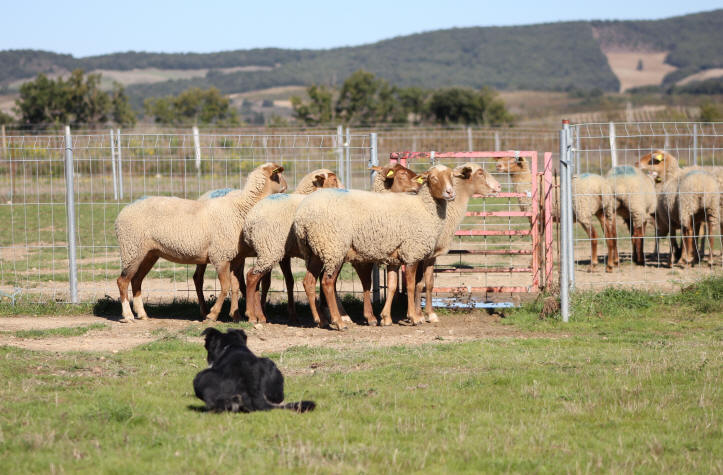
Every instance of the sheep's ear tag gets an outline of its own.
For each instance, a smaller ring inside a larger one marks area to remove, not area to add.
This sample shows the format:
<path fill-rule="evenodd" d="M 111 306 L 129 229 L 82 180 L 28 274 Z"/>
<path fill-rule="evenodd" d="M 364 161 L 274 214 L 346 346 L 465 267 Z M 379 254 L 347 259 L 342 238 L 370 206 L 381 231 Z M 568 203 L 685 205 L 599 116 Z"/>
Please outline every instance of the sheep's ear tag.
<path fill-rule="evenodd" d="M 272 169 L 272 174 L 277 173 L 280 171 L 280 167 L 275 168 L 273 171 Z"/>
<path fill-rule="evenodd" d="M 386 177 L 392 177 L 394 175 L 394 171 L 393 170 L 389 170 L 387 174 L 386 173 Z"/>
<path fill-rule="evenodd" d="M 424 177 L 420 176 L 419 175 L 416 179 L 417 182 L 421 184 L 424 182 Z"/>
<path fill-rule="evenodd" d="M 664 159 L 663 158 L 663 154 L 659 153 L 658 153 L 654 155 L 654 158 L 660 160 Z"/>

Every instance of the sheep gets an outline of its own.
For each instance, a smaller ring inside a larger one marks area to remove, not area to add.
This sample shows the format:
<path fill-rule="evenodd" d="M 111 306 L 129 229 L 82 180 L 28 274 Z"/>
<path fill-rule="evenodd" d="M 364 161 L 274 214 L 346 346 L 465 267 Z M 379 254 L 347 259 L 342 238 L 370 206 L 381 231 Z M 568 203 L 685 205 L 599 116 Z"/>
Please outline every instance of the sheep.
<path fill-rule="evenodd" d="M 720 225 L 720 191 L 717 180 L 710 174 L 703 170 L 692 170 L 687 172 L 681 177 L 677 195 L 679 218 L 681 228 L 683 249 L 681 259 L 683 266 L 691 264 L 693 260 L 693 237 L 697 223 L 706 223 L 708 232 L 710 260 L 708 264 L 713 265 L 713 255 L 714 245 L 713 234 Z"/>
<path fill-rule="evenodd" d="M 610 168 L 605 177 L 611 185 L 615 200 L 615 208 L 617 215 L 622 217 L 629 229 L 632 238 L 633 248 L 633 261 L 639 265 L 645 265 L 644 245 L 643 241 L 646 222 L 655 212 L 657 203 L 655 189 L 653 180 L 636 167 L 626 165 Z"/>
<path fill-rule="evenodd" d="M 333 171 L 326 169 L 317 169 L 302 177 L 294 191 L 298 195 L 305 195 L 323 187 L 343 187 Z M 245 258 L 257 256 L 255 250 L 242 242 L 240 257 L 236 267 L 233 271 L 232 282 L 232 299 L 238 299 L 239 289 L 246 299 L 247 286 L 244 282 L 243 274 Z M 205 300 L 203 294 L 203 278 L 206 268 L 205 264 L 197 265 L 194 275 L 194 283 L 199 302 L 202 307 L 202 313 L 205 306 Z M 286 283 L 292 285 L 286 290 L 293 296 L 293 277 L 290 267 L 290 260 L 279 262 Z M 201 201 L 222 197 L 235 190 L 229 188 L 207 191 L 198 199 Z M 270 274 L 262 281 L 261 306 L 265 303 L 270 281 Z M 294 309 L 292 296 L 289 308 Z M 271 239 L 276 236 L 270 233 L 267 238 Z M 296 317 L 294 312 L 291 317 Z M 274 216 L 273 212 L 268 216 Z"/>
<path fill-rule="evenodd" d="M 655 221 L 657 229 L 656 235 L 661 238 L 670 235 L 671 250 L 668 266 L 672 266 L 675 256 L 679 255 L 681 251 L 675 238 L 675 231 L 682 228 L 682 224 L 689 221 L 695 212 L 693 198 L 686 200 L 686 205 L 683 209 L 679 206 L 681 181 L 684 176 L 694 171 L 707 172 L 715 178 L 718 189 L 723 189 L 723 170 L 719 167 L 692 167 L 680 168 L 676 158 L 663 150 L 656 150 L 638 159 L 635 166 L 647 173 L 661 185 L 658 195 Z M 710 182 L 710 178 L 700 176 L 695 179 L 687 180 L 684 186 L 684 194 L 694 194 L 697 190 L 701 192 L 710 191 L 715 187 Z M 719 210 L 723 203 L 723 195 L 719 195 Z M 709 236 L 713 231 L 709 226 L 708 230 Z M 679 216 L 687 216 L 682 221 Z M 720 223 L 721 231 L 723 231 L 723 223 Z M 702 224 L 700 220 L 695 221 Z"/>
<path fill-rule="evenodd" d="M 130 282 L 133 292 L 133 304 L 139 319 L 147 319 L 141 296 L 142 281 L 159 257 L 181 264 L 201 264 L 212 263 L 218 272 L 221 288 L 218 298 L 207 315 L 201 314 L 209 320 L 216 320 L 231 284 L 231 270 L 238 258 L 239 244 L 244 221 L 249 210 L 261 199 L 270 194 L 285 191 L 287 186 L 282 167 L 272 162 L 268 162 L 251 171 L 243 190 L 231 192 L 224 197 L 205 201 L 190 200 L 173 197 L 152 197 L 137 201 L 122 209 L 115 222 L 115 229 L 120 249 L 122 271 L 117 280 L 122 307 L 122 322 L 133 322 L 134 318 L 129 304 L 127 289 Z M 234 318 L 238 320 L 238 301 L 231 300 L 231 312 Z"/>
<path fill-rule="evenodd" d="M 308 194 L 323 188 L 344 188 L 335 173 L 326 169 L 319 169 L 308 174 L 301 180 L 294 193 L 288 195 L 282 194 L 270 195 L 259 202 L 248 214 L 244 228 L 242 247 L 246 256 L 257 256 L 256 262 L 246 275 L 246 316 L 250 322 L 267 322 L 262 308 L 266 295 L 259 296 L 257 289 L 259 281 L 270 276 L 270 271 L 277 262 L 283 271 L 287 290 L 289 315 L 292 321 L 297 321 L 293 293 L 294 279 L 291 272 L 290 259 L 294 257 L 302 257 L 297 248 L 296 241 L 291 232 L 294 214 L 299 204 Z"/>
<path fill-rule="evenodd" d="M 306 262 L 307 270 L 304 285 L 315 322 L 322 325 L 315 303 L 315 286 L 320 274 L 324 271 L 321 287 L 330 308 L 331 320 L 330 327 L 339 330 L 345 328 L 336 305 L 334 282 L 344 261 L 367 263 L 407 264 L 406 280 L 408 305 L 406 314 L 413 324 L 420 324 L 423 318 L 417 314 L 414 300 L 416 271 L 421 261 L 433 254 L 437 238 L 443 227 L 448 202 L 456 198 L 452 179 L 453 170 L 438 164 L 422 175 L 427 180 L 416 195 L 396 193 L 376 193 L 357 190 L 322 190 L 307 197 L 299 206 L 295 215 L 293 229 Z M 383 320 L 390 319 L 389 298 L 382 312 Z"/>
<path fill-rule="evenodd" d="M 599 221 L 605 237 L 608 250 L 608 256 L 606 264 L 606 272 L 612 272 L 618 261 L 615 220 L 615 203 L 612 189 L 608 181 L 599 175 L 588 173 L 584 173 L 580 175 L 573 176 L 572 182 L 573 202 L 573 221 L 578 222 L 584 229 L 590 240 L 591 249 L 590 272 L 595 271 L 598 261 L 597 254 L 598 236 L 591 219 L 595 216 Z M 515 192 L 530 195 L 532 187 L 532 177 L 529 165 L 525 157 L 497 157 L 496 171 L 500 173 L 508 173 Z M 551 207 L 553 220 L 560 221 L 560 211 L 557 193 L 551 193 Z M 531 195 L 518 198 L 518 204 L 521 211 L 530 212 L 532 201 Z M 533 222 L 531 216 L 528 221 Z"/>
<path fill-rule="evenodd" d="M 432 292 L 434 285 L 434 267 L 437 256 L 447 253 L 454 236 L 455 232 L 465 215 L 470 198 L 476 194 L 480 195 L 501 191 L 501 186 L 496 179 L 479 164 L 467 163 L 456 168 L 454 175 L 454 188 L 456 192 L 456 199 L 447 205 L 447 211 L 442 232 L 438 236 L 433 254 L 424 260 L 417 273 L 417 289 L 415 297 L 415 303 L 417 310 L 417 314 L 421 314 L 421 296 L 422 286 L 426 287 L 425 317 L 428 322 L 438 322 L 439 318 L 434 311 L 432 300 Z"/>

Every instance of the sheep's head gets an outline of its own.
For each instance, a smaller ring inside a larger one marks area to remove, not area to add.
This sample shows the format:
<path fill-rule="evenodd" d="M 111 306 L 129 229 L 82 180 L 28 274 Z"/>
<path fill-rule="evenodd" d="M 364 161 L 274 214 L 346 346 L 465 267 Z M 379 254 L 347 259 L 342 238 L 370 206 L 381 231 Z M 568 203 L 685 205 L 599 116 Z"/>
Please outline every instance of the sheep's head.
<path fill-rule="evenodd" d="M 453 170 L 443 165 L 435 165 L 426 172 L 421 175 L 426 178 L 431 194 L 435 198 L 450 201 L 454 200 L 456 197 L 456 193 L 453 180 Z"/>
<path fill-rule="evenodd" d="M 325 169 L 320 169 L 313 172 L 311 172 L 315 174 L 313 182 L 314 187 L 318 189 L 323 188 L 344 188 L 341 182 L 333 171 Z"/>
<path fill-rule="evenodd" d="M 662 150 L 657 150 L 641 157 L 635 164 L 635 167 L 640 169 L 651 177 L 657 182 L 663 182 L 667 180 L 669 174 L 675 172 L 679 167 L 677 159 L 670 154 Z"/>
<path fill-rule="evenodd" d="M 468 187 L 471 194 L 481 194 L 496 193 L 501 191 L 501 185 L 492 175 L 479 164 L 471 163 L 466 163 L 455 168 L 453 173 L 456 185 Z"/>
<path fill-rule="evenodd" d="M 287 188 L 287 182 L 281 173 L 285 170 L 283 167 L 273 162 L 268 162 L 258 167 L 267 178 L 264 190 L 265 194 L 272 194 L 285 192 Z"/>
<path fill-rule="evenodd" d="M 494 159 L 496 162 L 496 171 L 500 173 L 511 173 L 511 174 L 529 171 L 529 167 L 527 161 L 525 157 L 495 157 Z"/>
<path fill-rule="evenodd" d="M 425 182 L 426 177 L 417 174 L 413 171 L 399 164 L 383 166 L 385 167 L 374 166 L 370 168 L 384 176 L 384 187 L 391 192 L 411 192 L 416 193 Z"/>

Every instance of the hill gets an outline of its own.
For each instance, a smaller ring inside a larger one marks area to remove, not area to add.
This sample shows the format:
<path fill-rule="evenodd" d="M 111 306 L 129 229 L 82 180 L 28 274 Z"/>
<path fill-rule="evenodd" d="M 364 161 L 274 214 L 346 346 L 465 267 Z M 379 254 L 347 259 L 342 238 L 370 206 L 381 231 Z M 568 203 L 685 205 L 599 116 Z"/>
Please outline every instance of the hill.
<path fill-rule="evenodd" d="M 265 88 L 320 83 L 338 85 L 353 71 L 363 68 L 400 86 L 436 87 L 457 85 L 474 87 L 489 86 L 503 90 L 536 90 L 557 91 L 598 88 L 607 91 L 618 91 L 621 85 L 620 72 L 611 68 L 611 52 L 657 52 L 657 71 L 647 79 L 630 83 L 635 86 L 661 82 L 671 84 L 700 71 L 723 67 L 723 10 L 708 12 L 652 21 L 614 21 L 568 22 L 521 26 L 460 28 L 434 31 L 398 37 L 366 45 L 325 50 L 253 49 L 204 54 L 196 53 L 175 54 L 130 52 L 80 58 L 41 51 L 20 50 L 0 52 L 0 86 L 16 87 L 18 82 L 40 73 L 61 74 L 76 68 L 106 72 L 154 69 L 166 71 L 145 82 L 137 80 L 129 82 L 128 92 L 138 105 L 142 98 L 180 92 L 191 86 L 206 87 L 214 86 L 227 94 L 247 92 Z"/>

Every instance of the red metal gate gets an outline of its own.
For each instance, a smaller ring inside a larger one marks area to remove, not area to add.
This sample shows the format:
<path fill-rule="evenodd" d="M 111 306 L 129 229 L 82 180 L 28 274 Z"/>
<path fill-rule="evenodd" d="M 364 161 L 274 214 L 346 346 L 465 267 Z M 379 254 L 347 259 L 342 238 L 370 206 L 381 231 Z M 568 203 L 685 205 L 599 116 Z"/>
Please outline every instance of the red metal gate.
<path fill-rule="evenodd" d="M 465 216 L 481 218 L 479 229 L 458 229 L 455 236 L 485 236 L 508 236 L 531 237 L 528 248 L 519 249 L 473 249 L 450 249 L 449 254 L 463 255 L 530 256 L 529 265 L 490 266 L 457 266 L 442 268 L 435 268 L 435 273 L 441 274 L 448 273 L 470 274 L 477 273 L 497 274 L 502 273 L 510 274 L 514 273 L 529 274 L 531 279 L 528 285 L 447 286 L 433 288 L 435 293 L 448 293 L 459 294 L 465 292 L 472 294 L 503 293 L 535 293 L 550 282 L 552 274 L 552 245 L 553 241 L 551 208 L 552 188 L 552 153 L 544 152 L 543 171 L 538 173 L 537 151 L 494 151 L 449 152 L 441 153 L 433 152 L 396 152 L 390 154 L 390 160 L 393 164 L 398 162 L 405 166 L 412 160 L 428 160 L 433 163 L 444 160 L 480 160 L 507 157 L 524 157 L 529 160 L 531 176 L 531 195 L 514 191 L 502 192 L 484 196 L 489 197 L 514 199 L 531 198 L 531 205 L 529 211 L 467 211 Z M 485 223 L 488 217 L 528 218 L 530 223 L 529 229 L 491 229 Z"/>

